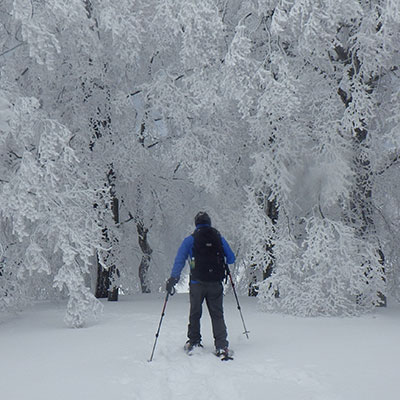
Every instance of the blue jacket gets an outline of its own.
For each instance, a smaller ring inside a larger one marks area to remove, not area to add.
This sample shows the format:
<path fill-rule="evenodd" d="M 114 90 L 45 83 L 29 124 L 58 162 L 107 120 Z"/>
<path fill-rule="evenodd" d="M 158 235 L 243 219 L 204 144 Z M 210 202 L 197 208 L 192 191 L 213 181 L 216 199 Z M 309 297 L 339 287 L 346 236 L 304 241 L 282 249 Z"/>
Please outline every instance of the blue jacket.
<path fill-rule="evenodd" d="M 193 252 L 194 237 L 191 235 L 184 239 L 178 250 L 171 273 L 171 277 L 175 278 L 179 280 L 182 271 L 185 265 L 186 260 L 191 260 Z M 235 261 L 235 256 L 229 245 L 225 239 L 221 236 L 225 259 L 228 264 L 233 264 Z M 204 224 L 200 224 L 196 226 L 196 229 L 210 225 Z M 196 283 L 193 280 L 192 283 Z"/>

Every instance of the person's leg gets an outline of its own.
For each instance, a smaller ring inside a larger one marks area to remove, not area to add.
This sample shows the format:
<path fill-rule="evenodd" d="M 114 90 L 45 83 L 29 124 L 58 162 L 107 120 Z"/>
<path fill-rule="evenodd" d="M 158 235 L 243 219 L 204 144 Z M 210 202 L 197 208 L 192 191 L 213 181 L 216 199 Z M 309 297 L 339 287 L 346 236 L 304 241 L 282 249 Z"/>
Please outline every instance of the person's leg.
<path fill-rule="evenodd" d="M 214 338 L 214 342 L 216 349 L 223 349 L 227 348 L 229 344 L 227 340 L 227 331 L 224 319 L 223 308 L 223 287 L 222 283 L 218 282 L 212 282 L 207 285 L 207 289 L 206 300 L 211 319 Z"/>
<path fill-rule="evenodd" d="M 201 342 L 200 324 L 200 320 L 202 315 L 202 305 L 204 298 L 204 289 L 202 283 L 198 283 L 192 284 L 191 282 L 190 287 L 190 310 L 188 330 L 188 337 L 191 344 L 197 344 Z"/>

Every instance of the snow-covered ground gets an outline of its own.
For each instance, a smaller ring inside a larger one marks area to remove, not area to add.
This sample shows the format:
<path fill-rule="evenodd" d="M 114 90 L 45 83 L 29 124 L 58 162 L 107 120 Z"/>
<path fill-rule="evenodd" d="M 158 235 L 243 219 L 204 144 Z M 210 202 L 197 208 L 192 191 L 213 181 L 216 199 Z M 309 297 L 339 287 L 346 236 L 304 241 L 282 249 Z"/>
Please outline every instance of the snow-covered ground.
<path fill-rule="evenodd" d="M 178 294 L 169 299 L 153 361 L 148 363 L 165 296 L 161 294 L 124 297 L 117 303 L 104 302 L 104 313 L 100 320 L 83 329 L 68 329 L 63 324 L 64 304 L 40 304 L 14 317 L 0 317 L 0 398 L 10 400 L 181 400 L 227 399 L 320 400 L 342 399 L 349 400 L 398 400 L 400 396 L 399 364 L 400 360 L 400 305 L 391 305 L 386 309 L 378 309 L 374 314 L 358 318 L 320 318 L 306 319 L 258 312 L 255 298 L 240 298 L 247 327 L 251 331 L 249 340 L 242 334 L 243 328 L 233 295 L 228 293 L 225 299 L 225 312 L 231 346 L 235 351 L 235 361 L 222 362 L 212 354 L 212 340 L 208 312 L 204 312 L 202 323 L 204 351 L 189 358 L 181 349 L 186 339 L 188 305 L 188 294 Z"/>

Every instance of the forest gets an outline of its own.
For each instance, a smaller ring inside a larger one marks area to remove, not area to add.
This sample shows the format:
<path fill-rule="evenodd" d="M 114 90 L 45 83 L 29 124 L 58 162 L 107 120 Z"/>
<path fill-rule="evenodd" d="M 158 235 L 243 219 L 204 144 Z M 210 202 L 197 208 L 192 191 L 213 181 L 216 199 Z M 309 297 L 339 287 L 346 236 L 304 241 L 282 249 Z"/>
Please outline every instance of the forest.
<path fill-rule="evenodd" d="M 180 241 L 194 230 L 193 218 L 199 210 L 207 210 L 215 226 L 228 240 L 238 259 L 232 269 L 240 293 L 255 295 L 262 309 L 300 316 L 356 316 L 400 298 L 400 2 L 392 0 L 0 0 L 0 312 L 19 311 L 36 300 L 67 300 L 65 324 L 78 328 L 102 309 L 99 297 L 115 301 L 122 294 L 163 292 Z"/>

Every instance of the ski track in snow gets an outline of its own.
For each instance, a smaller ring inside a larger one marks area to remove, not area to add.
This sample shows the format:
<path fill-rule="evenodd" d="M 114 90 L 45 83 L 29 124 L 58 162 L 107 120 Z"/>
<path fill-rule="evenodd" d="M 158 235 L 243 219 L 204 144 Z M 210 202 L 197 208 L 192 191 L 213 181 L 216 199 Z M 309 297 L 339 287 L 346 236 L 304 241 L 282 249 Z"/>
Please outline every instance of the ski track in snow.
<path fill-rule="evenodd" d="M 267 388 L 270 395 L 278 396 L 279 399 L 293 399 L 293 393 L 296 393 L 296 399 L 332 399 L 336 398 L 326 393 L 326 389 L 319 383 L 318 379 L 309 372 L 293 369 L 284 369 L 271 360 L 259 361 L 250 367 L 241 363 L 240 358 L 232 362 L 223 362 L 209 352 L 204 354 L 196 354 L 190 357 L 175 352 L 175 356 L 160 354 L 158 360 L 149 365 L 143 362 L 132 362 L 128 370 L 135 371 L 141 371 L 140 375 L 151 376 L 151 381 L 138 382 L 135 378 L 128 375 L 120 377 L 114 377 L 113 382 L 117 385 L 126 385 L 122 399 L 191 399 L 195 400 L 206 399 L 246 399 L 255 396 L 263 397 Z"/>
<path fill-rule="evenodd" d="M 160 388 L 155 388 L 154 393 L 150 394 L 145 391 L 136 399 L 147 398 L 155 398 L 164 388 L 169 388 L 165 398 L 184 399 L 190 398 L 194 400 L 207 399 L 233 399 L 262 398 L 268 387 L 268 393 L 281 399 L 292 399 L 295 392 L 297 399 L 331 399 L 316 379 L 309 374 L 302 371 L 283 369 L 271 360 L 260 361 L 253 361 L 253 365 L 243 365 L 240 361 L 240 357 L 232 362 L 222 362 L 214 355 L 196 355 L 187 360 L 179 358 L 179 365 L 170 367 L 170 359 L 158 366 L 154 366 L 152 374 L 160 384 Z"/>
<path fill-rule="evenodd" d="M 233 361 L 222 361 L 214 355 L 209 315 L 205 306 L 202 320 L 203 348 L 191 356 L 185 354 L 182 347 L 186 340 L 188 306 L 188 295 L 180 294 L 169 298 L 153 361 L 148 363 L 154 341 L 164 299 L 163 295 L 137 296 L 122 299 L 117 303 L 104 302 L 105 308 L 102 318 L 83 329 L 67 329 L 63 324 L 64 305 L 40 304 L 13 318 L 0 318 L 0 395 L 9 400 L 104 400 L 112 398 L 120 400 L 237 400 L 258 398 L 284 400 L 397 400 L 400 387 L 396 374 L 400 352 L 397 344 L 400 325 L 399 309 L 377 311 L 377 314 L 354 319 L 326 318 L 304 319 L 256 312 L 255 298 L 241 298 L 242 308 L 250 336 L 249 340 L 242 334 L 243 328 L 234 299 L 228 294 L 225 299 L 225 314 L 231 347 L 235 352 Z M 382 348 L 383 336 L 386 346 Z"/>

